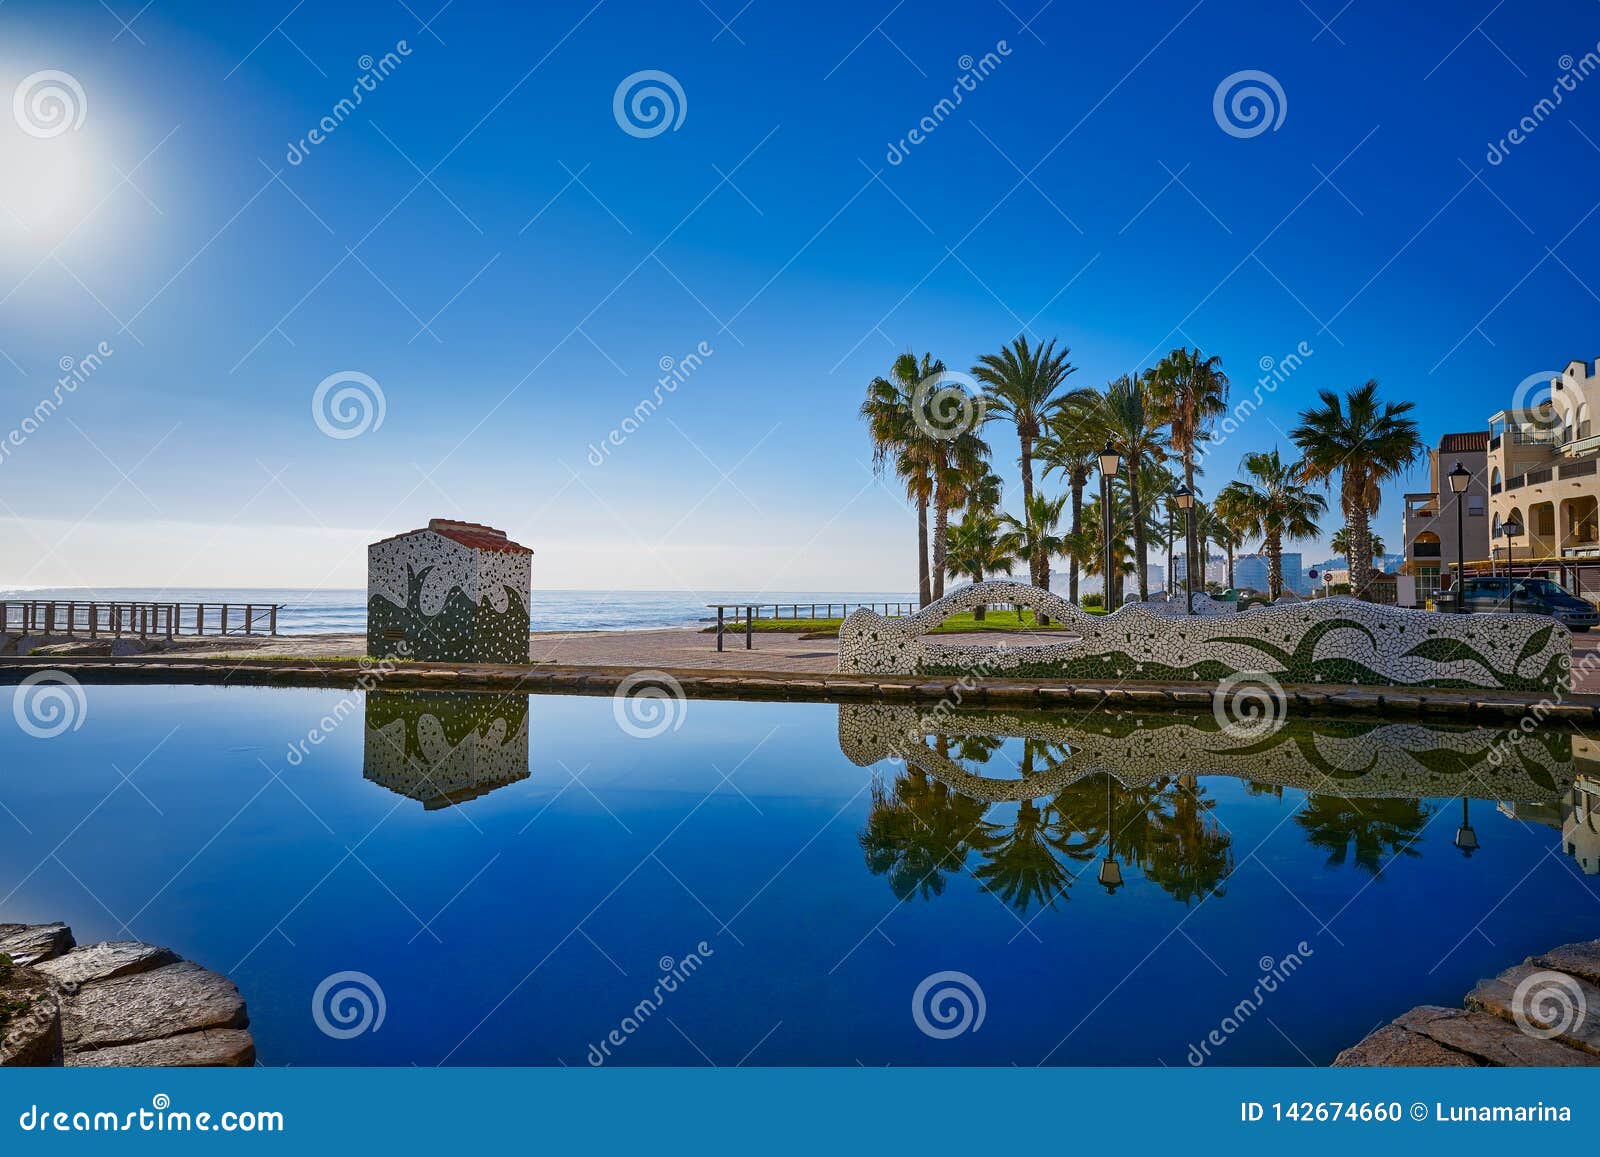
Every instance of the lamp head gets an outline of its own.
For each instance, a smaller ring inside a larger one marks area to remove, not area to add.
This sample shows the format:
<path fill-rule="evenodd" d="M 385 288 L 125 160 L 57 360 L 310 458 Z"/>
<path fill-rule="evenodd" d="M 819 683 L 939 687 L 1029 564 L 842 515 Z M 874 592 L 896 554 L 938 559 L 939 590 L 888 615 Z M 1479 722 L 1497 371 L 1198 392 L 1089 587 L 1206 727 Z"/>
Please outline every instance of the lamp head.
<path fill-rule="evenodd" d="M 1113 477 L 1119 474 L 1122 461 L 1122 456 L 1109 441 L 1098 455 L 1102 474 L 1107 477 Z"/>
<path fill-rule="evenodd" d="M 1458 495 L 1465 492 L 1472 476 L 1461 463 L 1457 462 L 1447 476 L 1452 492 Z"/>

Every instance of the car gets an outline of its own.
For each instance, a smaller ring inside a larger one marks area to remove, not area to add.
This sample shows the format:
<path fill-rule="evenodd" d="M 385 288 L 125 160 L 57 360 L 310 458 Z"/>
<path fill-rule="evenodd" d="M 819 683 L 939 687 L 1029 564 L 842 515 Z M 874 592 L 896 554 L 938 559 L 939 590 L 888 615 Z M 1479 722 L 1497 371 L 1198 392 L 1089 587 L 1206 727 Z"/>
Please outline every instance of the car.
<path fill-rule="evenodd" d="M 1586 632 L 1600 621 L 1600 613 L 1593 604 L 1572 594 L 1550 579 L 1533 577 L 1479 576 L 1467 578 L 1462 584 L 1461 597 L 1467 613 L 1505 613 L 1512 612 L 1549 615 L 1575 632 Z M 1435 597 L 1435 606 L 1439 611 L 1454 612 L 1458 609 L 1457 592 L 1448 590 Z"/>

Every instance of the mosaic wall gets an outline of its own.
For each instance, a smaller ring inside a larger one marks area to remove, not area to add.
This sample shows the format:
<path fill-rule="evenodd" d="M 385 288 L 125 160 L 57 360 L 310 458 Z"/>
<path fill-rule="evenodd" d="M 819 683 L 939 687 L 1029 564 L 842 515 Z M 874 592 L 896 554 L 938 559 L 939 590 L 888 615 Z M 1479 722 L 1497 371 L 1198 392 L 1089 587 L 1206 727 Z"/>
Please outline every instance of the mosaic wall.
<path fill-rule="evenodd" d="M 530 776 L 528 696 L 451 692 L 373 692 L 367 694 L 364 763 L 364 777 L 433 810 L 468 801 Z"/>
<path fill-rule="evenodd" d="M 1594 774 L 1596 763 L 1575 759 L 1571 734 L 1551 729 L 1511 742 L 1505 729 L 1326 719 L 1288 721 L 1269 733 L 1232 731 L 1208 715 L 1100 713 L 1080 716 L 1053 713 L 925 712 L 913 706 L 860 705 L 839 707 L 839 743 L 844 754 L 860 767 L 900 758 L 972 799 L 997 802 L 1048 797 L 1087 777 L 1110 773 L 1127 787 L 1143 786 L 1162 776 L 1219 775 L 1349 798 L 1434 798 L 1460 795 L 1530 804 L 1558 803 L 1578 773 Z M 1028 779 L 976 776 L 939 748 L 958 748 L 961 738 L 1017 737 L 1043 741 L 1057 757 Z M 956 741 L 929 746 L 929 738 Z"/>
<path fill-rule="evenodd" d="M 532 553 L 521 547 L 514 551 L 472 548 L 432 530 L 421 530 L 369 545 L 368 617 L 367 636 L 369 654 L 435 661 L 527 663 Z"/>
<path fill-rule="evenodd" d="M 1547 691 L 1566 690 L 1570 679 L 1570 634 L 1548 617 L 1526 614 L 1456 615 L 1398 609 L 1341 597 L 1257 607 L 1241 612 L 1189 616 L 1135 601 L 1108 615 L 1093 615 L 1057 596 L 1024 584 L 1000 581 L 965 586 L 912 616 L 888 619 L 864 608 L 847 617 L 839 633 L 840 672 L 961 676 L 979 670 L 986 676 L 1106 681 L 1128 680 L 1217 682 L 1239 673 L 1268 674 L 1285 684 L 1356 684 Z M 1024 605 L 1064 625 L 1062 642 L 1008 646 L 1000 634 L 994 646 L 970 645 L 974 636 L 925 636 L 948 617 L 981 605 Z"/>

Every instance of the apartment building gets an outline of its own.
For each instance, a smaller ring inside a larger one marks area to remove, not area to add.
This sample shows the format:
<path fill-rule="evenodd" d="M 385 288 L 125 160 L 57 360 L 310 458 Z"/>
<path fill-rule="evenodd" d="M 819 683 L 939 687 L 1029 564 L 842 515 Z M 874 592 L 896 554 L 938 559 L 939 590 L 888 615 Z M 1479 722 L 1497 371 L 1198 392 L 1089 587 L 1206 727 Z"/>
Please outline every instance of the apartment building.
<path fill-rule="evenodd" d="M 1490 548 L 1490 520 L 1488 512 L 1492 480 L 1489 464 L 1490 431 L 1443 434 L 1438 447 L 1429 450 L 1429 491 L 1406 494 L 1402 522 L 1405 570 L 1417 578 L 1417 590 L 1420 597 L 1432 597 L 1439 589 L 1441 572 L 1452 572 L 1459 556 L 1469 564 L 1488 559 Z M 1469 474 L 1465 490 L 1457 496 L 1448 478 L 1458 464 Z"/>
<path fill-rule="evenodd" d="M 1591 414 L 1600 413 L 1600 362 L 1593 367 L 1582 361 L 1572 361 L 1550 384 L 1550 398 L 1530 407 L 1503 410 L 1490 417 L 1486 455 L 1489 496 L 1491 555 L 1502 562 L 1509 559 L 1573 583 L 1581 583 L 1581 592 L 1593 596 L 1600 582 L 1600 488 L 1600 436 L 1595 433 Z M 1507 536 L 1508 525 L 1517 532 Z"/>

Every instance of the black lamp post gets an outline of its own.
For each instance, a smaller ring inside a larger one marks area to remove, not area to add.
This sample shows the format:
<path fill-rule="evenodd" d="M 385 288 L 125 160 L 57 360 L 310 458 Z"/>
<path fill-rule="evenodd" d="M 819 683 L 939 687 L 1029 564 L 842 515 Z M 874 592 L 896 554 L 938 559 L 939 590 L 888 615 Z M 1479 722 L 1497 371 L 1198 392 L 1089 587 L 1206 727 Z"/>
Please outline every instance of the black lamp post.
<path fill-rule="evenodd" d="M 1187 614 L 1194 614 L 1193 593 L 1194 582 L 1192 549 L 1194 541 L 1194 494 L 1185 486 L 1180 486 L 1174 494 L 1174 502 L 1178 509 L 1184 512 L 1186 535 L 1185 565 L 1186 569 L 1185 585 L 1187 602 Z"/>
<path fill-rule="evenodd" d="M 1106 854 L 1101 864 L 1098 875 L 1098 882 L 1107 889 L 1108 894 L 1113 894 L 1123 883 L 1121 867 L 1115 856 L 1113 812 L 1112 805 L 1112 784 L 1113 776 L 1107 771 L 1107 837 Z"/>
<path fill-rule="evenodd" d="M 1109 441 L 1099 454 L 1101 476 L 1104 559 L 1103 569 L 1105 610 L 1108 614 L 1115 609 L 1113 589 L 1112 513 L 1111 509 L 1112 497 L 1111 480 L 1119 473 L 1122 460 L 1121 455 Z"/>
<path fill-rule="evenodd" d="M 1455 836 L 1454 845 L 1468 858 L 1479 849 L 1479 843 L 1477 835 L 1470 823 L 1467 797 L 1462 796 L 1462 820 Z"/>
<path fill-rule="evenodd" d="M 1513 564 L 1514 560 L 1514 545 L 1512 540 L 1522 533 L 1522 525 L 1513 517 L 1502 524 L 1502 534 L 1506 537 L 1508 554 L 1507 573 L 1509 588 L 1509 597 L 1508 610 L 1514 611 L 1515 595 L 1515 588 Z"/>
<path fill-rule="evenodd" d="M 1459 613 L 1465 612 L 1463 583 L 1464 579 L 1464 495 L 1470 481 L 1471 475 L 1458 461 L 1447 476 L 1457 510 L 1457 565 L 1454 585 L 1456 589 L 1455 610 Z"/>

